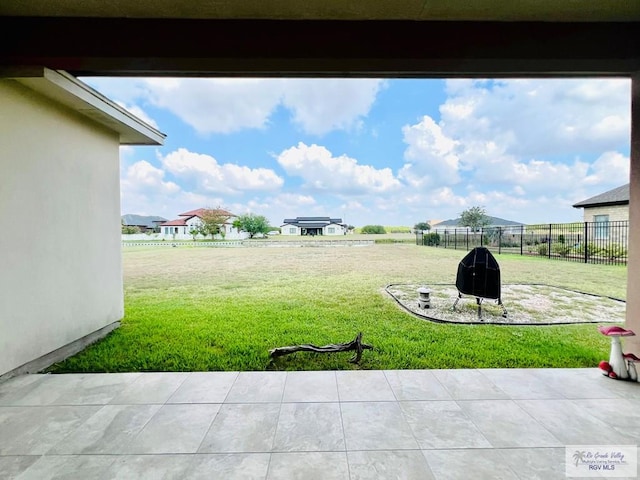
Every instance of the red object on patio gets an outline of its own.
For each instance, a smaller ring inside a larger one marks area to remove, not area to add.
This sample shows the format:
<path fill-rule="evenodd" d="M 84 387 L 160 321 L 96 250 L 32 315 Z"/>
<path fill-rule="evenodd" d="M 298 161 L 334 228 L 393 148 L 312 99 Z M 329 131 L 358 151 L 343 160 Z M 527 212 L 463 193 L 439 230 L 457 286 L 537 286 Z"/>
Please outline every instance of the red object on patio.
<path fill-rule="evenodd" d="M 599 326 L 598 329 L 601 333 L 607 336 L 633 336 L 636 334 L 631 330 L 625 329 L 621 327 L 612 325 L 613 326 Z"/>

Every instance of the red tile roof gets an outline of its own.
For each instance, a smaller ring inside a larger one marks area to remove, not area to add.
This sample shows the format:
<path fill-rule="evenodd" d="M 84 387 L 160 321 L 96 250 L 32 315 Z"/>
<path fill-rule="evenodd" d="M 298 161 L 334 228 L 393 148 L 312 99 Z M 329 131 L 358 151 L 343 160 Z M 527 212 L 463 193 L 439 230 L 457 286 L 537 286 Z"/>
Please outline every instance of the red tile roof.
<path fill-rule="evenodd" d="M 186 222 L 193 217 L 202 218 L 203 213 L 209 209 L 201 208 L 180 214 L 178 215 L 183 218 L 181 218 L 165 222 L 160 224 L 159 226 L 185 226 L 188 224 Z M 221 209 L 210 209 L 222 216 L 234 217 L 237 216 L 228 211 Z"/>
<path fill-rule="evenodd" d="M 186 226 L 186 222 L 189 218 L 180 218 L 182 219 L 178 219 L 165 222 L 159 225 L 162 227 L 163 226 Z"/>

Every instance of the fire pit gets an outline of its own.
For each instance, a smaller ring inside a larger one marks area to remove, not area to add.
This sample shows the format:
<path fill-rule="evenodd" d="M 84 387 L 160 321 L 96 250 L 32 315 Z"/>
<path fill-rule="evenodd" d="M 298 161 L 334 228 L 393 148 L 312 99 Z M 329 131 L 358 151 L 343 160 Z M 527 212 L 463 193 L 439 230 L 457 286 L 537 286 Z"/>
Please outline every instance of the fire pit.
<path fill-rule="evenodd" d="M 476 301 L 478 308 L 478 319 L 482 321 L 482 310 L 481 304 L 484 299 L 494 299 L 503 309 L 503 317 L 507 318 L 507 312 L 501 300 L 501 290 L 500 269 L 498 263 L 495 258 L 486 247 L 475 247 L 462 259 L 458 266 L 458 270 L 456 280 L 456 287 L 458 291 L 458 296 L 453 306 L 454 311 L 462 295 L 468 295 L 476 297 Z"/>

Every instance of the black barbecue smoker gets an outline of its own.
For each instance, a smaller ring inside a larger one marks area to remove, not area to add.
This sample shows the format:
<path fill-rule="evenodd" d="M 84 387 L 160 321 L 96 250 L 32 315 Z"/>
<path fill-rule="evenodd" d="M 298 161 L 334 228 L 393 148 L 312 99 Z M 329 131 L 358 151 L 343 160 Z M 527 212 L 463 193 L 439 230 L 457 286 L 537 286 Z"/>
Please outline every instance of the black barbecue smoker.
<path fill-rule="evenodd" d="M 485 247 L 475 247 L 462 259 L 458 266 L 456 281 L 456 287 L 458 290 L 458 297 L 453 306 L 454 311 L 462 295 L 468 295 L 476 297 L 478 309 L 478 318 L 482 321 L 482 312 L 481 307 L 483 299 L 495 299 L 498 305 L 502 306 L 503 310 L 503 317 L 507 318 L 507 312 L 501 300 L 501 289 L 500 268 L 495 258 L 489 250 Z"/>

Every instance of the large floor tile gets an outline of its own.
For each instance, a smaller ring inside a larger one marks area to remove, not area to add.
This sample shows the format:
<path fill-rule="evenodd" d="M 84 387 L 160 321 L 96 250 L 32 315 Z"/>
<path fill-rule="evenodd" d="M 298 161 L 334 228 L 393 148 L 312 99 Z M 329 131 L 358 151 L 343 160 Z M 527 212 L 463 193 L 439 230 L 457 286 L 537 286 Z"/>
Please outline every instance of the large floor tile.
<path fill-rule="evenodd" d="M 186 474 L 185 479 L 194 480 L 265 480 L 267 475 L 271 455 L 268 453 L 256 453 L 254 454 L 201 454 L 195 455 L 190 469 Z"/>
<path fill-rule="evenodd" d="M 636 438 L 640 441 L 640 399 L 619 399 L 576 399 L 571 401 L 581 410 L 588 412 L 592 416 L 605 423 L 611 426 L 622 434 Z"/>
<path fill-rule="evenodd" d="M 97 412 L 79 427 L 59 442 L 49 453 L 54 454 L 110 454 L 127 453 L 128 444 L 142 429 L 158 411 L 162 407 L 159 405 L 106 405 Z"/>
<path fill-rule="evenodd" d="M 430 480 L 435 478 L 432 473 L 424 456 L 420 451 L 414 450 L 403 450 L 399 451 L 351 451 L 347 453 L 351 480 Z"/>
<path fill-rule="evenodd" d="M 451 400 L 452 398 L 448 392 L 440 383 L 431 371 L 427 370 L 389 370 L 384 372 L 387 379 L 396 397 L 400 401 L 425 400 Z"/>
<path fill-rule="evenodd" d="M 518 405 L 522 408 L 540 423 L 565 445 L 600 445 L 605 444 L 616 445 L 634 445 L 638 443 L 638 437 L 633 437 L 622 433 L 611 427 L 591 414 L 591 412 L 582 410 L 572 400 L 517 400 Z"/>
<path fill-rule="evenodd" d="M 238 375 L 238 372 L 192 372 L 169 399 L 167 403 L 223 403 Z"/>
<path fill-rule="evenodd" d="M 495 450 L 505 459 L 506 465 L 518 475 L 521 479 L 532 480 L 566 480 L 565 463 L 565 448 L 514 448 L 510 449 Z"/>
<path fill-rule="evenodd" d="M 142 430 L 127 446 L 128 452 L 136 454 L 149 453 L 196 453 L 203 439 L 214 419 L 220 407 L 220 404 L 167 404 L 162 407 L 151 419 Z"/>
<path fill-rule="evenodd" d="M 140 375 L 139 373 L 116 373 L 112 374 L 75 374 L 43 375 L 41 380 L 31 384 L 29 389 L 18 399 L 14 399 L 12 405 L 102 405 L 107 403 L 120 393 Z"/>
<path fill-rule="evenodd" d="M 494 447 L 557 447 L 565 445 L 553 435 L 512 400 L 466 400 L 468 401 L 457 401 L 462 409 Z"/>
<path fill-rule="evenodd" d="M 509 397 L 505 392 L 500 389 L 478 370 L 434 370 L 433 374 L 446 389 L 453 399 L 508 399 Z"/>
<path fill-rule="evenodd" d="M 337 387 L 336 373 L 332 371 L 300 371 L 298 372 L 287 372 L 283 401 L 286 402 L 337 402 L 339 399 Z"/>
<path fill-rule="evenodd" d="M 521 480 L 518 476 L 509 466 L 505 459 L 496 450 L 468 449 L 462 450 L 424 450 L 423 453 L 435 478 L 439 480 Z"/>
<path fill-rule="evenodd" d="M 418 444 L 409 426 L 396 402 L 349 402 L 341 404 L 344 431 L 347 450 L 388 450 L 419 449 Z"/>
<path fill-rule="evenodd" d="M 271 452 L 280 410 L 280 404 L 258 404 L 223 404 L 204 439 L 199 449 L 199 453 L 232 453 Z"/>
<path fill-rule="evenodd" d="M 401 402 L 400 407 L 414 435 L 422 449 L 473 448 L 485 448 L 492 446 L 478 428 L 465 414 L 458 404 L 453 401 L 417 401 L 415 402 Z"/>
<path fill-rule="evenodd" d="M 160 372 L 149 372 L 140 376 L 136 379 L 111 401 L 112 404 L 164 404 L 176 391 L 189 375 L 188 373 Z"/>
<path fill-rule="evenodd" d="M 96 479 L 101 478 L 112 464 L 113 464 L 117 457 L 109 455 L 74 455 L 72 456 L 42 456 L 29 468 L 16 478 L 16 480 L 52 480 L 56 479 L 73 480 L 79 480 Z"/>
<path fill-rule="evenodd" d="M 570 369 L 558 368 L 556 369 L 532 369 L 531 373 L 540 379 L 546 385 L 561 393 L 564 397 L 569 399 L 610 398 L 620 398 L 622 395 L 618 392 L 619 388 L 613 383 L 622 383 L 603 376 L 599 369 L 595 368 L 591 369 Z"/>
<path fill-rule="evenodd" d="M 495 385 L 507 394 L 511 399 L 542 399 L 565 398 L 562 394 L 535 375 L 522 369 L 480 369 L 479 371 L 484 375 Z"/>
<path fill-rule="evenodd" d="M 337 451 L 344 450 L 345 446 L 340 407 L 339 403 L 286 403 L 282 405 L 273 446 L 273 451 Z"/>
<path fill-rule="evenodd" d="M 346 456 L 344 452 L 307 452 L 303 453 L 273 453 L 271 459 L 267 480 L 349 480 L 349 474 Z"/>
<path fill-rule="evenodd" d="M 227 403 L 250 403 L 281 402 L 283 397 L 284 388 L 287 372 L 240 372 L 235 381 L 225 401 Z"/>
<path fill-rule="evenodd" d="M 340 371 L 336 372 L 336 376 L 340 401 L 344 402 L 359 401 L 395 401 L 396 399 L 383 371 L 359 371 Z"/>
<path fill-rule="evenodd" d="M 14 479 L 28 468 L 40 458 L 40 456 L 0 456 L 0 480 L 10 480 Z"/>
<path fill-rule="evenodd" d="M 21 401 L 34 390 L 38 388 L 38 384 L 47 378 L 50 375 L 40 374 L 23 374 L 0 382 L 0 406 L 6 406 L 17 405 L 16 402 Z"/>
<path fill-rule="evenodd" d="M 192 455 L 128 455 L 117 457 L 114 462 L 101 479 L 102 480 L 184 480 L 188 478 L 186 475 L 191 466 L 193 459 Z"/>
<path fill-rule="evenodd" d="M 50 407 L 0 407 L 0 455 L 37 455 L 44 454 L 65 437 L 76 430 L 81 424 L 98 411 L 102 407 L 96 406 L 52 406 Z"/>

